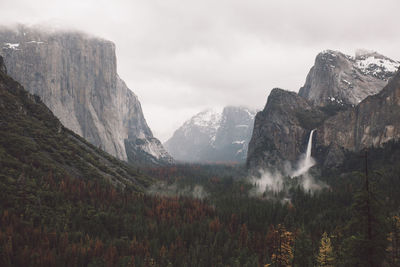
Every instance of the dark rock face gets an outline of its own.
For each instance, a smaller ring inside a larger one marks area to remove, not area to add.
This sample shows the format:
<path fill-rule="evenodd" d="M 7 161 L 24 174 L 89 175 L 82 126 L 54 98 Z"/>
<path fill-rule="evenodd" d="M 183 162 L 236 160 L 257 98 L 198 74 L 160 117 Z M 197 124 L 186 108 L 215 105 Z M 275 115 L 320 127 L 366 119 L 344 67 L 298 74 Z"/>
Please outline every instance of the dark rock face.
<path fill-rule="evenodd" d="M 254 121 L 255 111 L 242 107 L 234 107 L 230 106 L 224 108 L 222 113 L 212 110 L 207 110 L 199 113 L 186 122 L 180 128 L 176 130 L 173 136 L 164 144 L 169 153 L 177 160 L 187 162 L 242 162 L 246 159 L 248 143 L 251 137 Z"/>
<path fill-rule="evenodd" d="M 400 72 L 398 72 L 389 82 L 387 86 L 382 89 L 380 93 L 366 98 L 358 105 L 354 108 L 345 112 L 338 113 L 337 115 L 329 118 L 317 129 L 318 135 L 316 146 L 325 147 L 340 147 L 352 151 L 359 151 L 368 147 L 380 147 L 385 143 L 391 140 L 398 140 L 400 137 Z M 331 155 L 339 155 L 336 151 L 328 150 Z M 326 158 L 326 164 L 333 164 L 333 161 Z"/>
<path fill-rule="evenodd" d="M 248 168 L 255 169 L 264 167 L 275 168 L 282 168 L 285 161 L 293 162 L 298 160 L 300 155 L 305 152 L 308 137 L 311 130 L 316 129 L 313 140 L 312 154 L 317 160 L 319 164 L 325 167 L 335 167 L 341 163 L 346 151 L 358 151 L 364 148 L 374 146 L 380 146 L 391 140 L 396 140 L 400 138 L 400 98 L 399 73 L 394 72 L 399 63 L 375 53 L 359 54 L 354 58 L 345 55 L 339 52 L 327 51 L 318 55 L 314 66 L 309 73 L 305 86 L 301 88 L 299 94 L 278 89 L 272 90 L 264 110 L 258 113 L 255 120 L 253 135 L 249 145 L 247 163 Z"/>
<path fill-rule="evenodd" d="M 306 98 L 317 105 L 322 106 L 335 102 L 345 104 L 356 105 L 368 96 L 378 93 L 387 83 L 388 80 L 393 76 L 400 64 L 399 63 L 375 52 L 358 52 L 354 58 L 337 51 L 327 50 L 317 55 L 314 65 L 307 76 L 305 84 L 299 91 L 299 95 Z"/>
<path fill-rule="evenodd" d="M 158 140 L 154 138 L 144 118 L 140 103 L 137 97 L 118 76 L 116 63 L 115 46 L 112 42 L 75 32 L 47 32 L 40 30 L 21 26 L 17 29 L 0 29 L 0 52 L 4 57 L 10 75 L 21 83 L 30 93 L 38 95 L 42 98 L 44 103 L 48 106 L 64 125 L 90 142 L 122 160 L 139 159 L 139 154 L 147 154 L 146 158 L 151 158 L 151 162 L 166 163 L 172 162 L 172 159 L 164 149 Z M 143 141 L 141 146 L 135 146 L 138 139 Z M 127 151 L 126 143 L 129 143 L 130 151 Z"/>
<path fill-rule="evenodd" d="M 252 138 L 249 144 L 247 163 L 248 168 L 252 169 L 262 167 L 283 167 L 283 160 L 294 161 L 298 158 L 300 154 L 304 152 L 308 136 L 312 129 L 307 129 L 306 124 L 302 120 L 303 116 L 311 115 L 313 111 L 313 106 L 305 99 L 299 96 L 294 92 L 285 91 L 281 89 L 276 88 L 271 91 L 266 105 L 263 111 L 257 113 L 255 120 Z"/>
<path fill-rule="evenodd" d="M 4 63 L 4 61 L 3 57 L 0 56 L 0 72 L 5 73 L 3 74 L 7 74 L 7 69 Z"/>

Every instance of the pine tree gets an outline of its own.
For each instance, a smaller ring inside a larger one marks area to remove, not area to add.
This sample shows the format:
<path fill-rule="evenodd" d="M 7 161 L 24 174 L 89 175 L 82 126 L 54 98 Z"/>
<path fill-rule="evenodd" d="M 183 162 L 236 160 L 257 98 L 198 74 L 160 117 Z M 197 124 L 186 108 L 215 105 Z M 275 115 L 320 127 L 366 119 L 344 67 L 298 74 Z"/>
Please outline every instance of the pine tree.
<path fill-rule="evenodd" d="M 389 245 L 386 250 L 387 254 L 387 260 L 390 264 L 392 266 L 399 266 L 400 264 L 400 217 L 396 215 L 391 218 L 391 230 L 389 234 L 387 239 L 389 243 Z"/>
<path fill-rule="evenodd" d="M 330 238 L 326 232 L 324 232 L 321 239 L 321 242 L 319 250 L 319 254 L 317 258 L 318 266 L 330 267 L 333 266 L 334 260 L 334 255 L 332 247 Z"/>
<path fill-rule="evenodd" d="M 309 266 L 313 266 L 313 251 L 312 242 L 309 236 L 306 234 L 304 229 L 300 229 L 296 235 L 296 241 L 295 239 L 294 249 L 293 266 L 305 267 Z"/>
<path fill-rule="evenodd" d="M 247 245 L 248 239 L 248 230 L 246 224 L 243 224 L 241 228 L 239 238 L 239 242 L 240 246 L 245 247 Z"/>
<path fill-rule="evenodd" d="M 345 262 L 350 266 L 361 266 L 366 267 L 371 266 L 381 266 L 385 256 L 385 251 L 387 242 L 386 229 L 386 222 L 383 214 L 384 210 L 374 185 L 371 186 L 368 179 L 368 173 L 366 170 L 365 180 L 365 184 L 359 193 L 355 195 L 352 207 L 353 214 L 352 219 L 347 226 L 351 236 L 344 240 L 345 254 L 346 257 Z"/>

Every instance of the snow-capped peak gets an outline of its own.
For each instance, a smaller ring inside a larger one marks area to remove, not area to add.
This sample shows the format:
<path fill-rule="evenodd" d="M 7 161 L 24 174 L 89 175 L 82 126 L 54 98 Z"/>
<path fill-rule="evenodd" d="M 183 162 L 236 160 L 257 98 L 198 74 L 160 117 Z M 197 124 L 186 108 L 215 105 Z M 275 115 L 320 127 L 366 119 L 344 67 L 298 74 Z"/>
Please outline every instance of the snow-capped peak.
<path fill-rule="evenodd" d="M 209 109 L 203 111 L 195 115 L 183 124 L 165 144 L 165 146 L 172 156 L 179 161 L 206 162 L 242 161 L 246 159 L 248 143 L 251 137 L 256 112 L 249 108 L 234 106 L 226 106 L 223 110 Z"/>
<path fill-rule="evenodd" d="M 222 113 L 216 109 L 208 109 L 199 113 L 193 117 L 188 121 L 185 124 L 195 125 L 199 127 L 204 127 L 216 129 L 219 127 L 222 115 Z"/>
<path fill-rule="evenodd" d="M 400 66 L 400 62 L 391 59 L 372 51 L 361 50 L 357 50 L 354 63 L 354 67 L 358 69 L 362 73 L 365 75 L 369 75 L 373 76 L 382 80 L 386 80 L 390 77 L 398 70 Z"/>

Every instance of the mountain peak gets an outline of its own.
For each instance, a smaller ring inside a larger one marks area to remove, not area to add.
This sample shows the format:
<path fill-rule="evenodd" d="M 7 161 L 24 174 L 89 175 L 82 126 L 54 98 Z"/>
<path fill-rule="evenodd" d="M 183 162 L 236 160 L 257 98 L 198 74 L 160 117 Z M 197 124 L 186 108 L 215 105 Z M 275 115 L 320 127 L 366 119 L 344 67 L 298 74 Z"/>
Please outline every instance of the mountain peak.
<path fill-rule="evenodd" d="M 340 51 L 336 50 L 327 49 L 322 51 L 316 56 L 319 57 L 317 56 L 330 55 L 334 56 L 341 55 L 346 56 L 345 54 Z"/>
<path fill-rule="evenodd" d="M 247 148 L 251 135 L 256 111 L 246 107 L 228 106 L 221 111 L 216 109 L 207 109 L 195 115 L 184 123 L 164 145 L 171 155 L 177 160 L 189 162 L 221 162 L 244 161 L 247 154 Z"/>
<path fill-rule="evenodd" d="M 192 117 L 189 121 L 185 122 L 185 125 L 194 125 L 198 127 L 210 127 L 216 129 L 220 123 L 222 112 L 215 108 L 210 108 L 205 110 L 204 110 Z"/>
<path fill-rule="evenodd" d="M 363 74 L 367 76 L 372 76 L 379 79 L 386 81 L 393 76 L 400 66 L 400 62 L 391 59 L 374 51 L 370 51 L 360 50 L 364 52 L 360 52 L 358 50 L 354 59 L 354 67 L 360 71 Z"/>
<path fill-rule="evenodd" d="M 246 114 L 247 112 L 248 117 L 254 120 L 254 118 L 258 110 L 242 106 L 227 106 L 223 109 L 222 116 L 225 117 L 229 115 L 227 114 L 233 114 L 242 113 L 242 112 Z"/>
<path fill-rule="evenodd" d="M 314 65 L 307 76 L 304 86 L 300 88 L 299 95 L 311 101 L 315 104 L 321 106 L 329 105 L 333 100 L 341 104 L 356 105 L 368 96 L 378 93 L 387 83 L 387 82 L 394 74 L 400 65 L 400 62 L 391 59 L 373 51 L 363 50 L 357 50 L 355 57 L 344 54 L 340 51 L 326 50 L 317 55 Z"/>

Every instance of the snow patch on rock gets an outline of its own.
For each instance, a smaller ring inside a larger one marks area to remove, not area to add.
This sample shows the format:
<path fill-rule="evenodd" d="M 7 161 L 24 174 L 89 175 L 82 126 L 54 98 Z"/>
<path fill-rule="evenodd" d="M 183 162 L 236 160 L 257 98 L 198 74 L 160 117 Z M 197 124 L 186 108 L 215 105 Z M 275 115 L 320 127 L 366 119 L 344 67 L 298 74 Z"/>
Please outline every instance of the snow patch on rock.
<path fill-rule="evenodd" d="M 208 109 L 198 114 L 191 119 L 189 123 L 195 125 L 199 127 L 209 127 L 214 129 L 218 129 L 221 119 L 222 115 L 223 114 L 215 109 Z"/>
<path fill-rule="evenodd" d="M 151 155 L 157 159 L 162 159 L 168 156 L 168 155 L 164 148 L 158 143 L 153 141 L 154 140 L 142 139 L 144 143 L 145 144 L 141 146 L 142 150 Z"/>
<path fill-rule="evenodd" d="M 37 41 L 34 40 L 26 42 L 28 44 L 43 44 L 45 43 L 41 41 Z"/>
<path fill-rule="evenodd" d="M 209 161 L 243 161 L 246 156 L 248 143 L 250 140 L 255 116 L 258 111 L 247 108 L 229 106 L 224 108 L 222 112 L 216 109 L 207 109 L 197 114 L 185 122 L 164 145 L 172 156 L 178 160 L 196 162 Z"/>
<path fill-rule="evenodd" d="M 3 48 L 5 49 L 20 50 L 17 48 L 21 45 L 18 43 L 6 43 L 5 41 L 4 46 Z"/>
<path fill-rule="evenodd" d="M 395 61 L 385 57 L 374 54 L 369 54 L 365 55 L 356 57 L 354 66 L 359 70 L 365 75 L 372 75 L 378 78 L 385 79 L 387 73 L 393 73 L 397 71 L 400 66 L 400 62 Z"/>

